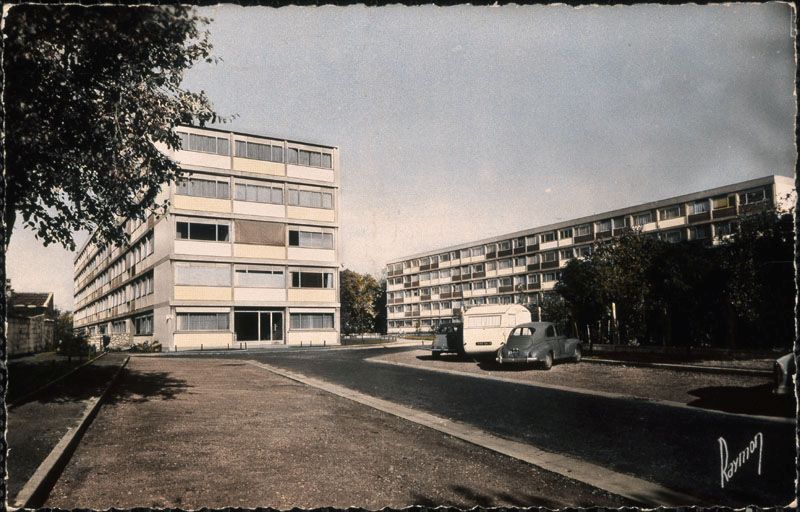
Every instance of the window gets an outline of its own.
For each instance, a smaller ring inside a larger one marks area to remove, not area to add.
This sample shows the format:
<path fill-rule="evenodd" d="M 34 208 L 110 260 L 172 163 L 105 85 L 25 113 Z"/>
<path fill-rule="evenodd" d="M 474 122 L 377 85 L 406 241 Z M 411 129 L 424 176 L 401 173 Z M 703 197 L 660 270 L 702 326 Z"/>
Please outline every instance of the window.
<path fill-rule="evenodd" d="M 498 280 L 496 279 L 490 279 L 488 280 L 487 281 L 487 288 L 497 288 L 498 284 Z"/>
<path fill-rule="evenodd" d="M 679 204 L 673 206 L 667 207 L 660 210 L 660 220 L 666 220 L 681 217 L 681 212 Z"/>
<path fill-rule="evenodd" d="M 192 263 L 186 262 L 177 262 L 175 265 L 175 285 L 200 286 L 231 286 L 230 265 L 226 264 Z"/>
<path fill-rule="evenodd" d="M 559 238 L 561 239 L 565 239 L 572 238 L 573 236 L 573 231 L 571 228 L 567 228 L 559 231 Z"/>
<path fill-rule="evenodd" d="M 714 228 L 716 236 L 719 237 L 730 235 L 732 234 L 732 224 L 729 222 L 725 222 L 723 223 L 715 224 Z"/>
<path fill-rule="evenodd" d="M 450 256 L 449 253 L 447 253 L 440 255 L 439 258 L 441 262 L 446 262 L 450 260 Z"/>
<path fill-rule="evenodd" d="M 310 271 L 294 271 L 290 273 L 291 275 L 291 286 L 294 288 L 333 288 L 333 274 L 331 273 Z"/>
<path fill-rule="evenodd" d="M 127 333 L 126 322 L 125 320 L 119 320 L 121 321 L 116 321 L 112 322 L 111 332 L 114 333 Z"/>
<path fill-rule="evenodd" d="M 597 228 L 596 230 L 598 233 L 602 233 L 611 231 L 611 220 L 609 219 L 610 220 L 605 220 L 597 222 L 596 224 Z"/>
<path fill-rule="evenodd" d="M 586 224 L 578 226 L 575 229 L 575 236 L 584 236 L 591 235 L 592 231 L 591 230 L 591 225 L 589 224 Z"/>
<path fill-rule="evenodd" d="M 297 164 L 305 166 L 320 167 L 329 169 L 332 168 L 332 158 L 330 153 L 301 150 L 294 148 L 288 148 L 288 163 L 293 164 Z"/>
<path fill-rule="evenodd" d="M 499 243 L 499 250 L 502 251 L 510 250 L 511 249 L 511 245 L 510 241 L 503 241 Z"/>
<path fill-rule="evenodd" d="M 555 240 L 555 232 L 547 232 L 549 233 L 544 233 L 541 235 L 541 239 L 543 243 L 546 242 L 550 242 Z"/>
<path fill-rule="evenodd" d="M 480 316 L 471 316 L 467 317 L 467 327 L 471 328 L 488 327 L 501 327 L 501 315 L 482 315 Z"/>
<path fill-rule="evenodd" d="M 480 264 L 476 264 L 471 266 L 471 271 L 474 273 L 484 272 L 484 264 L 482 263 Z"/>
<path fill-rule="evenodd" d="M 689 229 L 689 235 L 691 240 L 699 240 L 706 239 L 710 237 L 710 225 L 703 225 L 701 226 L 691 226 Z"/>
<path fill-rule="evenodd" d="M 539 242 L 538 235 L 536 235 L 526 236 L 526 245 L 535 245 Z"/>
<path fill-rule="evenodd" d="M 229 313 L 177 313 L 177 329 L 180 331 L 227 331 L 229 328 Z"/>
<path fill-rule="evenodd" d="M 523 255 L 522 257 L 518 257 L 514 258 L 514 266 L 525 266 L 526 264 L 526 259 Z"/>
<path fill-rule="evenodd" d="M 709 204 L 707 200 L 697 201 L 692 204 L 692 214 L 698 214 L 708 212 L 709 208 Z"/>
<path fill-rule="evenodd" d="M 612 220 L 614 229 L 620 229 L 627 226 L 627 219 L 624 217 L 619 217 Z"/>
<path fill-rule="evenodd" d="M 668 231 L 663 234 L 663 238 L 668 242 L 673 243 L 681 241 L 683 237 L 681 230 L 674 230 L 672 231 Z"/>
<path fill-rule="evenodd" d="M 553 272 L 549 272 L 551 273 L 544 273 L 542 278 L 543 282 L 552 282 L 557 280 L 557 273 Z"/>
<path fill-rule="evenodd" d="M 471 249 L 471 255 L 474 257 L 484 255 L 486 249 L 482 246 L 479 247 L 475 247 Z"/>
<path fill-rule="evenodd" d="M 579 257 L 584 258 L 590 256 L 592 252 L 592 247 L 587 245 L 588 246 L 582 246 L 578 248 L 577 249 L 577 254 Z"/>
<path fill-rule="evenodd" d="M 198 197 L 229 199 L 229 183 L 225 181 L 210 180 L 193 178 L 178 180 L 176 194 L 183 195 Z"/>
<path fill-rule="evenodd" d="M 565 249 L 560 251 L 560 259 L 563 260 L 568 260 L 573 258 L 573 250 L 571 249 Z"/>
<path fill-rule="evenodd" d="M 445 269 L 440 271 L 440 278 L 447 279 L 445 278 L 450 278 L 451 274 L 451 270 L 449 269 Z"/>
<path fill-rule="evenodd" d="M 290 323 L 292 329 L 303 330 L 311 330 L 334 329 L 334 315 L 331 313 L 290 313 Z"/>
<path fill-rule="evenodd" d="M 289 246 L 308 248 L 333 249 L 333 233 L 313 232 L 303 231 L 294 229 L 290 229 L 289 234 Z"/>
<path fill-rule="evenodd" d="M 496 270 L 497 266 L 497 263 L 494 261 L 488 261 L 490 262 L 486 263 L 486 268 L 488 271 L 492 271 Z"/>
<path fill-rule="evenodd" d="M 766 199 L 764 189 L 755 190 L 749 191 L 739 194 L 740 202 L 742 204 L 751 204 L 761 202 Z"/>
<path fill-rule="evenodd" d="M 133 321 L 134 325 L 134 331 L 135 335 L 152 335 L 153 331 L 153 313 L 145 315 L 135 317 Z"/>
<path fill-rule="evenodd" d="M 235 272 L 235 285 L 243 287 L 283 288 L 285 288 L 286 283 L 283 269 L 266 267 L 236 267 Z"/>
<path fill-rule="evenodd" d="M 220 242 L 229 240 L 229 224 L 201 222 L 194 221 L 190 222 L 180 221 L 176 223 L 177 239 L 214 241 Z"/>
<path fill-rule="evenodd" d="M 634 217 L 634 226 L 642 226 L 649 223 L 653 222 L 652 212 L 646 212 L 644 213 L 636 214 Z"/>
<path fill-rule="evenodd" d="M 312 208 L 333 209 L 333 194 L 330 192 L 326 192 L 306 190 L 289 189 L 287 192 L 288 196 L 288 204 L 292 206 L 298 206 Z"/>
<path fill-rule="evenodd" d="M 472 285 L 473 290 L 481 290 L 485 289 L 485 282 L 483 281 L 475 281 L 477 282 L 473 282 Z"/>
<path fill-rule="evenodd" d="M 558 260 L 558 256 L 557 251 L 551 251 L 543 253 L 543 261 L 546 262 L 554 262 Z"/>
<path fill-rule="evenodd" d="M 539 274 L 529 274 L 527 277 L 527 283 L 530 284 L 535 284 L 539 283 L 540 279 L 539 278 Z"/>
<path fill-rule="evenodd" d="M 236 140 L 236 156 L 242 158 L 283 163 L 283 147 L 279 145 L 262 144 L 258 143 Z"/>
<path fill-rule="evenodd" d="M 235 188 L 235 200 L 242 201 L 255 202 L 273 204 L 283 204 L 283 190 L 281 186 L 256 185 L 254 184 L 236 183 Z"/>
<path fill-rule="evenodd" d="M 523 238 L 519 238 L 512 240 L 512 245 L 514 249 L 521 248 L 525 247 L 525 239 Z"/>
<path fill-rule="evenodd" d="M 227 138 L 221 138 L 181 132 L 177 132 L 181 140 L 181 146 L 183 150 L 209 153 L 222 155 L 226 156 L 230 154 L 229 149 L 229 142 Z"/>
<path fill-rule="evenodd" d="M 712 207 L 714 210 L 726 208 L 735 205 L 735 196 L 727 196 L 723 197 L 720 197 L 712 199 Z"/>
<path fill-rule="evenodd" d="M 505 260 L 500 260 L 498 263 L 498 268 L 501 269 L 507 269 L 512 267 L 512 260 L 510 259 L 503 259 Z"/>

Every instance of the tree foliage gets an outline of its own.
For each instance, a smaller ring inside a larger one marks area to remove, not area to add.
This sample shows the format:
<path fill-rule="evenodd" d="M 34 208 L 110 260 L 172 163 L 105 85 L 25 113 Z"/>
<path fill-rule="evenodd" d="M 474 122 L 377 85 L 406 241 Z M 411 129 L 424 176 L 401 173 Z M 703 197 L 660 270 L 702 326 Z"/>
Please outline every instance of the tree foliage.
<path fill-rule="evenodd" d="M 628 343 L 767 348 L 792 345 L 793 332 L 794 287 L 792 257 L 794 240 L 791 214 L 782 214 L 772 208 L 761 212 L 742 216 L 735 221 L 732 236 L 715 245 L 696 241 L 669 243 L 649 235 L 631 231 L 618 238 L 597 243 L 589 257 L 568 262 L 555 289 L 563 298 L 582 335 L 588 325 L 597 334 L 596 325 L 609 325 L 612 303 L 616 306 L 620 342 Z"/>
<path fill-rule="evenodd" d="M 181 87 L 184 72 L 198 61 L 213 62 L 208 32 L 201 28 L 210 22 L 185 6 L 99 6 L 22 4 L 9 8 L 4 28 L 4 89 L 7 185 L 4 217 L 7 246 L 17 214 L 45 245 L 56 242 L 74 250 L 73 232 L 80 230 L 96 231 L 98 244 L 126 242 L 127 238 L 120 220 L 142 219 L 166 206 L 157 199 L 161 184 L 176 180 L 181 169 L 158 148 L 178 149 L 180 142 L 173 129 L 177 124 L 200 124 L 219 120 L 204 92 L 192 93 Z"/>
<path fill-rule="evenodd" d="M 362 274 L 346 269 L 339 274 L 341 313 L 341 328 L 342 334 L 358 334 L 376 331 L 378 318 L 385 310 L 385 283 L 383 286 L 372 276 L 368 274 Z M 383 308 L 379 308 L 381 297 L 383 297 Z"/>

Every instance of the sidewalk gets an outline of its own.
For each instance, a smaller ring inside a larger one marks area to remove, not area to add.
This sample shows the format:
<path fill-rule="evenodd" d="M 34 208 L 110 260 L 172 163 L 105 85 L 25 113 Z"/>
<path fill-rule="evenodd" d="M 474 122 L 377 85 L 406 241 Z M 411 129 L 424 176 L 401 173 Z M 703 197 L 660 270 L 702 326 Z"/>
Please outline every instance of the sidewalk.
<path fill-rule="evenodd" d="M 606 492 L 351 401 L 274 374 L 243 361 L 224 359 L 131 358 L 126 374 L 85 435 L 83 441 L 51 493 L 46 506 L 61 508 L 87 507 L 95 509 L 143 507 L 184 509 L 263 506 L 277 509 L 356 506 L 368 508 L 449 505 L 464 508 L 479 506 L 543 506 L 551 508 L 597 505 L 614 508 L 631 504 Z"/>
<path fill-rule="evenodd" d="M 12 503 L 20 490 L 66 433 L 80 420 L 90 399 L 101 394 L 126 358 L 127 354 L 107 354 L 50 387 L 27 398 L 15 407 L 8 410 L 7 439 L 9 450 L 7 465 L 8 476 L 7 485 L 7 502 Z"/>

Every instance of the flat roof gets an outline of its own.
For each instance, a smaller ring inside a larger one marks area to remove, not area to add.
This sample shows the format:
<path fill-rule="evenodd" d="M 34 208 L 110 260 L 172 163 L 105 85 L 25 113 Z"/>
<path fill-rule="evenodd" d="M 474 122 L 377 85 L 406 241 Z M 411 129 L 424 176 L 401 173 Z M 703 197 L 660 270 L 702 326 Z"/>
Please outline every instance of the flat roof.
<path fill-rule="evenodd" d="M 457 244 L 446 247 L 430 250 L 394 259 L 388 261 L 386 265 L 399 263 L 408 260 L 472 247 L 555 230 L 601 220 L 630 214 L 638 211 L 663 207 L 678 202 L 691 201 L 712 195 L 729 193 L 753 187 L 761 186 L 778 182 L 794 185 L 794 179 L 778 175 L 771 175 L 765 177 L 757 178 L 691 193 L 676 196 L 600 213 L 523 230 Z"/>
<path fill-rule="evenodd" d="M 229 130 L 225 130 L 221 128 L 203 126 L 199 126 L 186 124 L 182 124 L 177 126 L 203 130 L 208 130 L 216 132 L 225 133 L 250 137 L 261 138 L 276 140 L 282 140 L 291 143 L 307 145 L 330 149 L 338 149 L 338 146 L 333 146 L 303 141 L 294 140 L 281 137 L 273 137 L 269 135 L 249 133 Z"/>

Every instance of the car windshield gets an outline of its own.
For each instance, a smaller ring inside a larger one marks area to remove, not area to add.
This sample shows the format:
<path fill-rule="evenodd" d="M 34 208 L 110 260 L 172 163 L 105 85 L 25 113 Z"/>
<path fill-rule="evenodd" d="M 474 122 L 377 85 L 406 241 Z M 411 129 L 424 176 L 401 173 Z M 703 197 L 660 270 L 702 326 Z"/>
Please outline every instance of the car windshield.
<path fill-rule="evenodd" d="M 532 342 L 535 329 L 531 327 L 516 327 L 512 332 L 507 342 L 508 347 L 513 348 L 523 348 L 529 346 Z"/>

